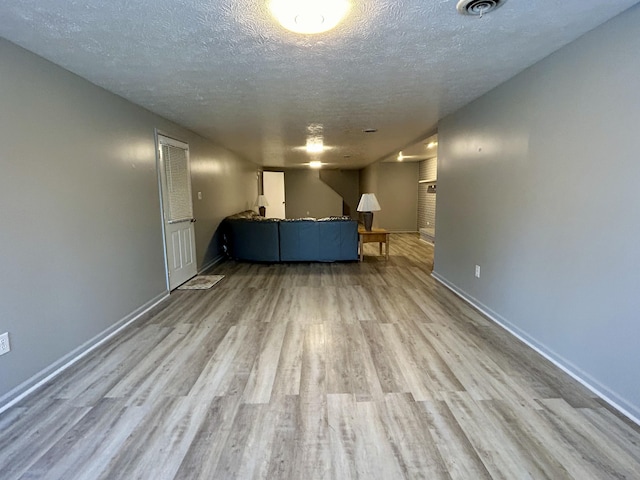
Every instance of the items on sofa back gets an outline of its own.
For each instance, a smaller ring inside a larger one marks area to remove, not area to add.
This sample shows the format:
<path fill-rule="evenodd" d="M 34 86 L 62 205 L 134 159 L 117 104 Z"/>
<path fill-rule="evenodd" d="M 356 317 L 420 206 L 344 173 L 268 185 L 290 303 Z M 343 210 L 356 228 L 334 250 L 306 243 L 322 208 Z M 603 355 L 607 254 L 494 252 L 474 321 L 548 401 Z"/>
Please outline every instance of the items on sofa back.
<path fill-rule="evenodd" d="M 244 211 L 226 218 L 224 224 L 224 247 L 227 254 L 233 259 L 265 262 L 292 261 L 317 261 L 328 262 L 354 260 L 358 259 L 358 244 L 357 223 L 349 217 L 330 217 L 322 219 L 266 219 L 251 211 Z"/>

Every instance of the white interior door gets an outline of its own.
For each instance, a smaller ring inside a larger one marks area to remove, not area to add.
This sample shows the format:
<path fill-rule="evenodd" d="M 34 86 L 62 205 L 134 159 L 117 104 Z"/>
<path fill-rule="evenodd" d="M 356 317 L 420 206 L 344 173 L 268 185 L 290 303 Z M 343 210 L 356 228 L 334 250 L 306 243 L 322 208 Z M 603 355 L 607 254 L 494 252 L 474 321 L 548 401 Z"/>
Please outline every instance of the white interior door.
<path fill-rule="evenodd" d="M 285 193 L 284 172 L 271 172 L 265 171 L 263 174 L 263 191 L 269 205 L 266 208 L 266 218 L 286 218 L 285 209 Z"/>
<path fill-rule="evenodd" d="M 193 210 L 191 192 L 191 183 L 188 145 L 170 138 L 158 135 L 159 153 L 159 167 L 162 197 L 163 218 L 165 239 L 167 273 L 169 289 L 174 289 L 197 274 L 197 265 L 196 260 Z"/>

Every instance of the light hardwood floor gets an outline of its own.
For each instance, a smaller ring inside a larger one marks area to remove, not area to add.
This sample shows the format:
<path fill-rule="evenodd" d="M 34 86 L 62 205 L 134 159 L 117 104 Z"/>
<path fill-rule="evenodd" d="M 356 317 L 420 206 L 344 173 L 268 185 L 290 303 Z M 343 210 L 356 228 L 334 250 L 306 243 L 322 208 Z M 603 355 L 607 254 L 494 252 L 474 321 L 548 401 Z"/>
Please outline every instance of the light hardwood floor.
<path fill-rule="evenodd" d="M 432 249 L 412 234 L 392 235 L 390 260 L 375 256 L 378 245 L 366 245 L 364 263 L 263 265 L 227 262 L 214 269 L 227 277 L 210 291 L 176 291 L 165 304 L 0 417 L 0 479 L 223 479 L 232 478 L 305 479 L 399 479 L 403 478 L 504 479 L 572 479 L 640 478 L 640 428 L 617 414 L 588 391 L 431 279 Z"/>

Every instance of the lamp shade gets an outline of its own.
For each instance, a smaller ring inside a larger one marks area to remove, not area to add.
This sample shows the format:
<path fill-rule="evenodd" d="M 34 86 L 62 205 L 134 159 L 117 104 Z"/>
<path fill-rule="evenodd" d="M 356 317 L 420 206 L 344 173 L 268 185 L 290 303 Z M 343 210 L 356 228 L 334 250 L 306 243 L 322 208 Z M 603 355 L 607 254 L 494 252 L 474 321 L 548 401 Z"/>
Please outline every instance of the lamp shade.
<path fill-rule="evenodd" d="M 381 208 L 374 193 L 364 193 L 361 197 L 360 201 L 357 207 L 357 211 L 362 212 L 367 212 L 380 211 Z"/>
<path fill-rule="evenodd" d="M 261 195 L 258 195 L 255 205 L 255 206 L 264 207 L 269 206 L 269 204 L 267 200 L 265 195 L 259 194 Z"/>

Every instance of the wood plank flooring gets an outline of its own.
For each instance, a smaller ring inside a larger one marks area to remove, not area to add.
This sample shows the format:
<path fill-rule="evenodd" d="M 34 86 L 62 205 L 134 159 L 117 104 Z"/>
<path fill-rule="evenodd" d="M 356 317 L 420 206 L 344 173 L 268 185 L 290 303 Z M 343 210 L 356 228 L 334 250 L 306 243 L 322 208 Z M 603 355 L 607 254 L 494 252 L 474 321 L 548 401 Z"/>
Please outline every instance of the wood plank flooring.
<path fill-rule="evenodd" d="M 377 256 L 377 244 L 365 245 L 365 260 L 361 263 L 267 265 L 227 262 L 214 269 L 227 277 L 210 291 L 175 291 L 163 305 L 0 417 L 0 479 L 28 479 L 366 479 L 640 479 L 640 428 L 608 407 L 594 395 L 449 292 L 430 277 L 433 249 L 411 234 L 392 234 L 390 261 Z"/>

